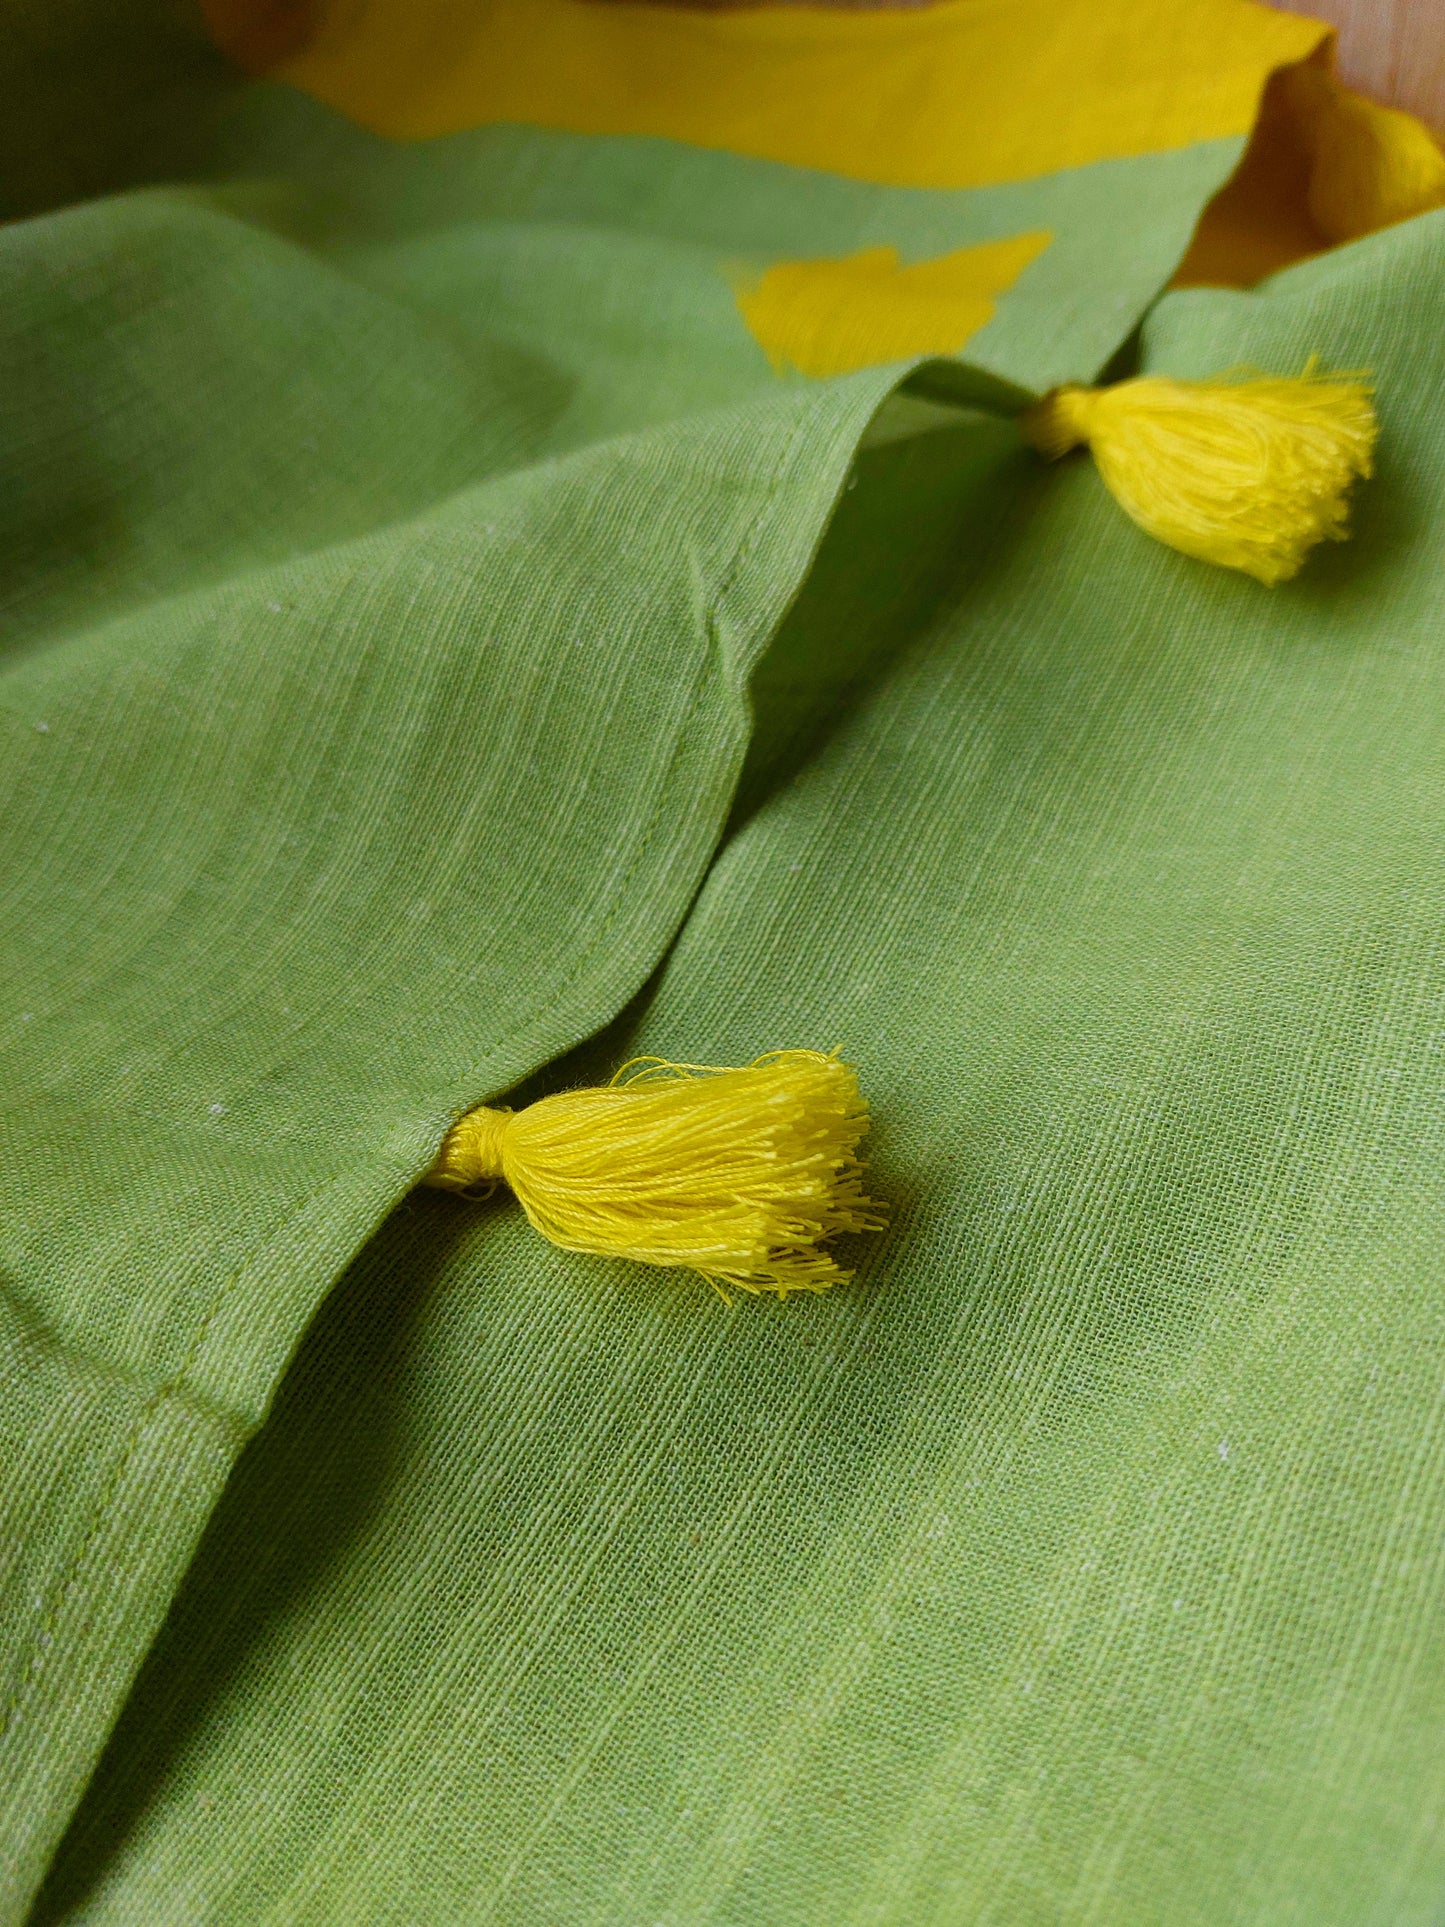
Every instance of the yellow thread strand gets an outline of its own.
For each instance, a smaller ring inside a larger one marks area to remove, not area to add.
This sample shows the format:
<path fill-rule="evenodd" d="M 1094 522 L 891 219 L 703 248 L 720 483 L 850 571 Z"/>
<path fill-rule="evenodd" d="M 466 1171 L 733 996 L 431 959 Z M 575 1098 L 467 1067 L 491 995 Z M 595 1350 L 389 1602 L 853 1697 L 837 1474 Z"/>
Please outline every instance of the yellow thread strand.
<path fill-rule="evenodd" d="M 462 1191 L 503 1178 L 536 1228 L 563 1249 L 697 1270 L 714 1282 L 753 1292 L 825 1289 L 852 1276 L 821 1245 L 839 1234 L 882 1230 L 881 1207 L 864 1193 L 857 1150 L 870 1121 L 853 1069 L 833 1054 L 796 1050 L 771 1053 L 742 1068 L 695 1066 L 645 1058 L 623 1066 L 608 1086 L 558 1093 L 513 1114 L 481 1107 L 454 1124 L 425 1183 Z"/>
<path fill-rule="evenodd" d="M 1051 460 L 1082 444 L 1091 447 L 1101 478 L 1126 512 L 1151 535 L 1188 555 L 1246 572 L 1270 586 L 1295 575 L 1316 542 L 1346 539 L 1349 486 L 1370 474 L 1377 427 L 1368 380 L 1356 374 L 1321 375 L 1312 361 L 1298 378 L 1227 376 L 1203 382 L 1141 376 L 1100 390 L 1064 386 L 1022 417 L 1023 434 Z"/>

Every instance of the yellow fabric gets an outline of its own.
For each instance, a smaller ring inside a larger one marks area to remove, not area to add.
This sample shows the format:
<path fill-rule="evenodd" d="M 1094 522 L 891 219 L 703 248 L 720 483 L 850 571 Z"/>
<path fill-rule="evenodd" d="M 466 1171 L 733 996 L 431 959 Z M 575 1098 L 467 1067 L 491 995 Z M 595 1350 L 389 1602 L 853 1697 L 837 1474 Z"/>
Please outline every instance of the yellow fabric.
<path fill-rule="evenodd" d="M 1445 156 L 1426 126 L 1407 113 L 1379 106 L 1343 87 L 1329 68 L 1333 48 L 1326 45 L 1309 61 L 1274 74 L 1267 88 L 1258 123 L 1239 169 L 1206 210 L 1173 285 L 1249 286 L 1293 262 L 1445 204 Z"/>
<path fill-rule="evenodd" d="M 647 1058 L 625 1066 L 607 1086 L 560 1092 L 514 1113 L 483 1106 L 457 1121 L 442 1146 L 426 1183 L 453 1191 L 506 1182 L 536 1229 L 564 1249 L 664 1266 L 691 1266 L 720 1287 L 728 1283 L 750 1292 L 818 1291 L 852 1277 L 821 1244 L 837 1235 L 882 1229 L 880 1206 L 864 1194 L 857 1150 L 870 1121 L 853 1069 L 833 1054 L 796 1050 L 771 1053 L 742 1068 L 683 1065 Z"/>
<path fill-rule="evenodd" d="M 1445 156 L 1425 126 L 1409 114 L 1377 104 L 1343 87 L 1331 72 L 1312 62 L 1291 71 L 1284 77 L 1313 154 L 1308 200 L 1311 217 L 1331 242 L 1346 242 L 1445 204 Z"/>
<path fill-rule="evenodd" d="M 779 369 L 791 368 L 811 377 L 828 377 L 919 354 L 957 354 L 994 313 L 996 296 L 1012 287 L 1024 269 L 1050 244 L 1051 234 L 1041 231 L 959 249 L 933 259 L 904 266 L 893 246 L 874 247 L 840 258 L 780 262 L 737 291 L 738 307 L 756 339 Z"/>
<path fill-rule="evenodd" d="M 1249 287 L 1284 267 L 1326 249 L 1330 243 L 1310 214 L 1309 193 L 1314 160 L 1288 82 L 1290 69 L 1271 77 L 1249 146 L 1236 171 L 1205 209 L 1189 248 L 1173 278 L 1173 286 Z"/>
<path fill-rule="evenodd" d="M 1002 183 L 1248 132 L 1269 73 L 1310 55 L 1330 34 L 1325 25 L 1239 0 L 1154 0 L 1145 12 L 1119 6 L 1102 24 L 1099 0 L 960 0 L 916 10 L 855 13 L 808 7 L 708 12 L 550 0 L 333 0 L 322 6 L 308 47 L 278 74 L 375 131 L 398 138 L 424 138 L 509 120 L 583 133 L 654 135 L 892 185 L 956 189 Z"/>

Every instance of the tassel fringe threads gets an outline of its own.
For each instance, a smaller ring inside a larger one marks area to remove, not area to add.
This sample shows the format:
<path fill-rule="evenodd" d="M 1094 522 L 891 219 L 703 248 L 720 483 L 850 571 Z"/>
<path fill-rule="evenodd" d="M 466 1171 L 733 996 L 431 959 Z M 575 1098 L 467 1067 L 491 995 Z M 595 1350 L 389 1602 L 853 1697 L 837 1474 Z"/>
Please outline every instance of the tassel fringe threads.
<path fill-rule="evenodd" d="M 1134 521 L 1162 542 L 1199 559 L 1244 571 L 1270 586 L 1294 576 L 1317 541 L 1347 538 L 1348 490 L 1355 479 L 1370 476 L 1377 424 L 1368 381 L 1355 375 L 1319 375 L 1313 360 L 1298 378 L 1234 376 L 1199 382 L 1140 376 L 1107 388 L 1061 387 L 1025 413 L 1020 424 L 1027 439 L 1050 460 L 1088 444 L 1104 483 Z"/>
<path fill-rule="evenodd" d="M 834 1055 L 799 1050 L 770 1053 L 747 1067 L 730 1069 L 639 1059 L 623 1067 L 608 1086 L 553 1094 L 515 1113 L 481 1106 L 454 1124 L 425 1183 L 464 1192 L 503 1181 L 513 1191 L 535 1229 L 564 1249 L 664 1266 L 692 1266 L 720 1288 L 729 1284 L 749 1292 L 820 1291 L 851 1277 L 821 1245 L 837 1234 L 882 1230 L 881 1207 L 864 1194 L 856 1151 L 870 1121 L 853 1069 Z"/>

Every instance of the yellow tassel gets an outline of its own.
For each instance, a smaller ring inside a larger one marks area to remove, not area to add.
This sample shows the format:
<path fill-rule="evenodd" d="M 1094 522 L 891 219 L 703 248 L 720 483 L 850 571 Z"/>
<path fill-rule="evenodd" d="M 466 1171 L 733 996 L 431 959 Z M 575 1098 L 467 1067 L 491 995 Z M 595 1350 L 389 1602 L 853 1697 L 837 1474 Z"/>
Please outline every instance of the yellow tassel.
<path fill-rule="evenodd" d="M 1270 586 L 1295 575 L 1317 541 L 1347 537 L 1347 492 L 1355 478 L 1370 476 L 1377 424 L 1368 381 L 1357 375 L 1320 375 L 1312 361 L 1298 378 L 1228 376 L 1203 382 L 1140 376 L 1100 390 L 1068 385 L 1048 395 L 1020 418 L 1025 438 L 1052 460 L 1083 444 L 1090 446 L 1103 481 L 1128 514 L 1151 535 L 1188 555 L 1246 572 Z"/>
<path fill-rule="evenodd" d="M 454 1124 L 425 1183 L 466 1192 L 505 1181 L 535 1228 L 563 1249 L 665 1266 L 692 1266 L 720 1288 L 727 1283 L 752 1292 L 826 1289 L 851 1277 L 820 1244 L 836 1235 L 882 1229 L 881 1207 L 864 1194 L 856 1151 L 870 1121 L 853 1070 L 833 1053 L 779 1051 L 734 1069 L 639 1059 L 623 1067 L 608 1086 L 555 1093 L 517 1112 L 481 1106 Z"/>

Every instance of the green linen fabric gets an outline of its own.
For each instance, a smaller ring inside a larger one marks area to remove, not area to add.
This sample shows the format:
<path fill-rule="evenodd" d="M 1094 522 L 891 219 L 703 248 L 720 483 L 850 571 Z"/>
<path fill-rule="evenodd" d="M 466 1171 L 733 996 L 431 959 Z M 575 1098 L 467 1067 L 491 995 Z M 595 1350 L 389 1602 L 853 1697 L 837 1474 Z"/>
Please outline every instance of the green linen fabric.
<path fill-rule="evenodd" d="M 1171 295 L 1147 324 L 1146 365 L 1180 373 L 1314 350 L 1379 372 L 1386 451 L 1353 543 L 1272 594 L 1162 551 L 1121 519 L 1085 464 L 1039 476 L 992 423 L 970 421 L 866 453 L 809 582 L 756 679 L 760 729 L 730 833 L 657 981 L 617 1026 L 552 1075 L 578 1078 L 635 1049 L 741 1058 L 781 1036 L 846 1042 L 877 1104 L 877 1179 L 896 1216 L 856 1285 L 815 1301 L 718 1307 L 701 1285 L 550 1251 L 509 1207 L 417 1195 L 387 1222 L 327 1304 L 221 1506 L 35 1914 L 36 1923 L 459 1921 L 1410 1924 L 1437 1920 L 1442 1877 L 1441 1384 L 1442 923 L 1441 520 L 1445 505 L 1445 357 L 1436 326 L 1445 220 L 1434 215 L 1283 276 L 1260 293 Z M 882 586 L 907 531 L 909 595 Z"/>
<path fill-rule="evenodd" d="M 673 934 L 716 842 L 746 742 L 745 680 L 786 606 L 887 376 L 766 395 L 746 409 L 544 463 L 522 461 L 534 393 L 385 305 L 323 279 L 314 311 L 311 261 L 186 198 L 161 195 L 8 231 L 12 444 L 34 449 L 16 525 L 14 656 L 3 674 L 6 1083 L 0 1250 L 13 1355 L 4 1540 L 15 1562 L 6 1652 L 5 1829 L 44 1848 L 75 1793 L 241 1431 L 258 1420 L 299 1330 L 356 1245 L 427 1167 L 450 1117 L 598 1027 L 639 987 Z M 297 331 L 327 326 L 326 362 L 293 378 Z M 220 392 L 242 425 L 219 445 L 197 399 Z M 135 272 L 147 276 L 144 308 L 96 334 Z M 98 1625 L 94 1605 L 121 1560 L 127 1582 Z M 85 414 L 84 461 L 57 426 Z"/>
<path fill-rule="evenodd" d="M 925 255 L 1037 216 L 1038 198 L 903 193 L 661 144 L 500 129 L 411 149 L 374 139 L 286 89 L 241 83 L 168 6 L 137 0 L 114 13 L 74 0 L 59 11 L 12 6 L 9 209 L 33 215 L 0 231 L 5 479 L 0 788 L 0 1301 L 6 1394 L 0 1409 L 0 1919 L 22 1918 L 233 1464 L 315 1310 L 353 1255 L 428 1166 L 450 1118 L 581 1042 L 629 1002 L 671 944 L 720 839 L 750 735 L 749 678 L 803 578 L 860 439 L 903 367 L 820 384 L 778 378 L 736 311 L 729 261 L 892 234 Z M 1240 144 L 1216 140 L 1168 157 L 1121 194 L 1117 169 L 1075 171 L 1047 188 L 1078 220 L 1042 284 L 989 330 L 992 362 L 1035 380 L 1094 370 L 1136 322 Z M 899 524 L 904 575 L 915 531 Z"/>
<path fill-rule="evenodd" d="M 83 124 L 12 190 L 19 211 L 161 173 L 192 176 L 0 229 L 4 505 L 0 917 L 0 1920 L 142 1923 L 575 1922 L 1426 1923 L 1440 1895 L 1440 856 L 1441 216 L 1415 222 L 1244 295 L 1171 295 L 1148 320 L 1146 362 L 1181 374 L 1322 357 L 1378 370 L 1388 439 L 1354 542 L 1273 594 L 1163 552 L 1123 521 L 1084 463 L 1045 474 L 1000 420 L 879 408 L 905 368 L 817 384 L 778 379 L 739 327 L 719 258 L 729 244 L 855 246 L 906 221 L 920 252 L 971 238 L 958 196 L 896 195 L 678 149 L 503 129 L 397 150 L 276 88 L 241 88 L 194 50 L 171 141 Z M 456 1111 L 496 1092 L 600 1076 L 635 1050 L 713 1061 L 841 1043 L 876 1103 L 877 1187 L 895 1208 L 856 1285 L 815 1302 L 721 1307 L 702 1284 L 552 1252 L 511 1208 L 408 1193 Z M 1132 225 L 995 323 L 982 363 L 1029 383 L 1096 371 L 1138 320 L 1233 149 L 1135 175 Z M 139 6 L 114 31 L 141 66 L 179 33 Z"/>

